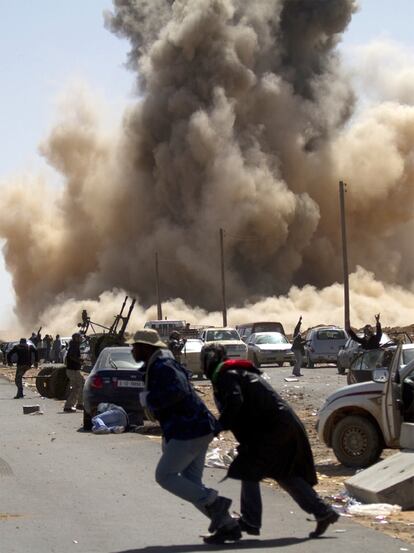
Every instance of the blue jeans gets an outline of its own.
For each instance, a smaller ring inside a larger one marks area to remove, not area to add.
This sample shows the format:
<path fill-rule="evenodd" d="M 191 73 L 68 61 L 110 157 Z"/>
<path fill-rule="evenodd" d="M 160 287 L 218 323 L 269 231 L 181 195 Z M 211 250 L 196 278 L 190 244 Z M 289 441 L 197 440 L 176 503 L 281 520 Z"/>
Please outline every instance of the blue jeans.
<path fill-rule="evenodd" d="M 202 483 L 202 478 L 206 453 L 210 442 L 213 438 L 213 433 L 208 435 L 189 440 L 178 440 L 172 439 L 167 442 L 163 441 L 163 452 L 156 469 L 155 478 L 157 483 L 163 488 L 175 495 L 191 503 L 208 517 L 205 506 L 213 503 L 218 494 L 216 490 L 208 488 Z"/>

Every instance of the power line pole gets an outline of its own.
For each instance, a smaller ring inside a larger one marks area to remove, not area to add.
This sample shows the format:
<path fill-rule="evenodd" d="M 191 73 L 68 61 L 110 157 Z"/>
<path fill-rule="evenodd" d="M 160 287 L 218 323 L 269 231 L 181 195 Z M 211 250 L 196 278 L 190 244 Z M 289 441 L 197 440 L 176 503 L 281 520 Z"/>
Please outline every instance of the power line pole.
<path fill-rule="evenodd" d="M 159 252 L 155 252 L 155 267 L 156 285 L 157 307 L 157 316 L 158 320 L 162 320 L 163 319 L 162 312 L 162 306 L 160 296 L 159 272 L 158 253 Z"/>
<path fill-rule="evenodd" d="M 344 294 L 344 320 L 345 328 L 350 328 L 350 311 L 349 288 L 349 275 L 348 264 L 347 241 L 346 230 L 345 207 L 345 198 L 346 184 L 340 180 L 339 185 L 340 213 L 341 219 L 342 248 L 343 266 Z"/>
<path fill-rule="evenodd" d="M 227 317 L 226 294 L 225 280 L 224 257 L 224 231 L 221 227 L 219 232 L 220 236 L 220 241 L 221 263 L 221 272 L 222 294 L 222 304 L 223 326 L 226 327 L 227 325 Z"/>

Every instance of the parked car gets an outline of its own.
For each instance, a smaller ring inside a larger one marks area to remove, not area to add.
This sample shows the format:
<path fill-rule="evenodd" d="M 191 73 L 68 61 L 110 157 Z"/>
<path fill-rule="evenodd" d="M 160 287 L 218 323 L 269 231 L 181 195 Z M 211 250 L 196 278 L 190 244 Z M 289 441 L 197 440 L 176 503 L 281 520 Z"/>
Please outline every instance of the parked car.
<path fill-rule="evenodd" d="M 84 409 L 84 429 L 91 429 L 91 418 L 96 415 L 96 410 L 99 403 L 113 403 L 124 408 L 133 424 L 143 424 L 143 409 L 139 401 L 139 393 L 144 389 L 144 375 L 142 371 L 143 363 L 138 363 L 134 360 L 129 346 L 122 347 L 107 347 L 102 350 L 85 382 L 83 393 Z"/>
<path fill-rule="evenodd" d="M 304 360 L 305 366 L 312 368 L 317 363 L 336 363 L 339 350 L 344 346 L 348 336 L 344 329 L 334 326 L 326 326 L 322 327 L 317 327 L 309 330 L 306 335 L 305 354 L 305 358 Z"/>
<path fill-rule="evenodd" d="M 195 375 L 200 376 L 204 373 L 201 366 L 201 360 L 200 356 L 203 345 L 203 341 L 199 339 L 188 338 L 182 350 L 181 355 L 181 361 L 184 366 Z"/>
<path fill-rule="evenodd" d="M 291 344 L 287 338 L 282 334 L 278 332 L 257 332 L 249 336 L 246 341 L 246 344 L 248 348 L 248 357 L 258 368 L 262 364 L 278 364 L 279 366 L 283 366 L 284 362 L 289 362 L 293 367 L 294 361 L 294 355 L 291 348 Z"/>
<path fill-rule="evenodd" d="M 242 341 L 238 332 L 233 328 L 225 328 L 207 328 L 202 331 L 200 337 L 202 340 L 204 346 L 209 345 L 212 343 L 219 343 L 224 346 L 228 357 L 232 359 L 247 359 L 247 345 Z"/>
<path fill-rule="evenodd" d="M 236 325 L 236 329 L 239 333 L 240 336 L 243 341 L 247 340 L 251 334 L 262 332 L 277 332 L 285 335 L 284 326 L 279 322 L 274 322 L 269 321 L 265 322 L 257 322 L 247 323 Z"/>
<path fill-rule="evenodd" d="M 337 359 L 337 364 L 338 372 L 344 374 L 354 360 L 363 350 L 361 344 L 355 341 L 349 337 L 343 347 L 339 348 Z M 390 337 L 385 333 L 383 333 L 380 341 L 380 345 L 383 346 L 391 341 Z M 357 332 L 358 337 L 362 337 L 363 333 L 361 332 Z"/>
<path fill-rule="evenodd" d="M 384 448 L 398 448 L 401 426 L 405 422 L 414 422 L 414 359 L 404 366 L 402 346 L 398 346 L 394 351 L 394 355 L 389 369 L 376 369 L 373 374 L 373 380 L 340 388 L 328 397 L 319 412 L 316 426 L 319 439 L 332 449 L 340 463 L 349 467 L 365 467 L 377 462 Z"/>
<path fill-rule="evenodd" d="M 347 380 L 348 384 L 352 384 L 372 380 L 373 370 L 380 368 L 384 368 L 388 369 L 395 350 L 397 346 L 395 344 L 390 346 L 378 349 L 362 351 L 351 364 L 347 374 Z M 414 359 L 414 344 L 410 343 L 402 344 L 402 354 L 400 360 L 400 369 Z"/>

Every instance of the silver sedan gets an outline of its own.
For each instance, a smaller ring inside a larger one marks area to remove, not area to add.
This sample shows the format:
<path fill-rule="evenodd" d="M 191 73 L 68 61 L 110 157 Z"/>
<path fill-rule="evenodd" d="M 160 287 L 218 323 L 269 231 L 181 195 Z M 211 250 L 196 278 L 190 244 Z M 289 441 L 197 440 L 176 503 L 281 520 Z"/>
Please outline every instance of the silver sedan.
<path fill-rule="evenodd" d="M 291 348 L 291 344 L 287 338 L 282 334 L 278 332 L 259 332 L 250 335 L 246 342 L 248 349 L 248 358 L 258 367 L 263 364 L 276 364 L 282 367 L 285 361 L 293 365 L 294 363 L 294 355 Z"/>

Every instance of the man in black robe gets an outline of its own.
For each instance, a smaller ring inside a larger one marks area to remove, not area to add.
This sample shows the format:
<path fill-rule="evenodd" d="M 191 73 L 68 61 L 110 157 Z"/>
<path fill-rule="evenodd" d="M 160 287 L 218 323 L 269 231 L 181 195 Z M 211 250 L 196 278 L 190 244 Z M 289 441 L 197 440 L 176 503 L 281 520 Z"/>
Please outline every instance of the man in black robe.
<path fill-rule="evenodd" d="M 315 538 L 321 536 L 329 526 L 337 521 L 339 516 L 314 490 L 317 480 L 312 452 L 304 426 L 292 409 L 261 375 L 260 371 L 248 360 L 228 360 L 223 346 L 215 344 L 205 348 L 203 355 L 203 368 L 206 375 L 212 382 L 215 400 L 220 413 L 219 425 L 222 430 L 231 430 L 239 443 L 237 456 L 228 469 L 228 477 L 241 480 L 241 517 L 239 521 L 241 530 L 257 536 L 260 532 L 262 509 L 259 482 L 265 478 L 273 478 L 296 502 L 306 512 L 314 515 L 317 523 L 314 531 L 308 537 Z"/>

